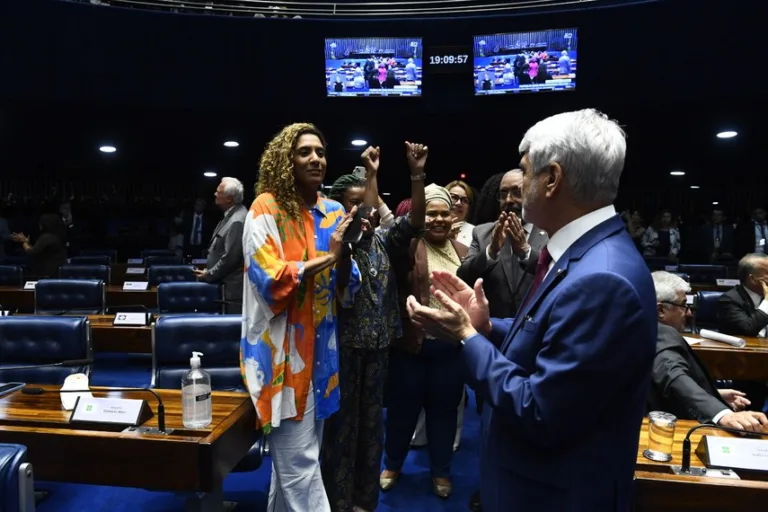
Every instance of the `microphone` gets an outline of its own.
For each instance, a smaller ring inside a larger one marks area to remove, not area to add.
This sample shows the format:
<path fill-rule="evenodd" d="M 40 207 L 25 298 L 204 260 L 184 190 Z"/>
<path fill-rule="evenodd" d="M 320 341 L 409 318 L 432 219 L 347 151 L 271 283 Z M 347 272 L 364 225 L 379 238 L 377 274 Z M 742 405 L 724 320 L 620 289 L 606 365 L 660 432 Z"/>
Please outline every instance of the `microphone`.
<path fill-rule="evenodd" d="M 21 390 L 22 394 L 40 395 L 46 393 L 52 393 L 57 394 L 70 393 L 101 392 L 106 393 L 115 391 L 126 392 L 144 392 L 151 393 L 157 400 L 158 404 L 157 409 L 158 429 L 159 433 L 165 434 L 169 434 L 173 431 L 167 431 L 165 425 L 165 415 L 164 404 L 158 393 L 151 389 L 147 388 L 112 388 L 92 390 L 93 389 L 67 390 L 48 390 L 38 387 L 26 387 Z"/>
<path fill-rule="evenodd" d="M 690 437 L 692 433 L 699 429 L 706 428 L 725 431 L 731 433 L 749 436 L 768 436 L 768 432 L 755 432 L 731 428 L 718 425 L 711 423 L 705 423 L 692 427 L 688 432 L 683 442 L 682 455 L 682 464 L 680 468 L 680 474 L 691 474 L 691 442 Z"/>
<path fill-rule="evenodd" d="M 59 362 L 34 365 L 5 366 L 0 366 L 0 371 L 17 370 L 23 370 L 43 368 L 54 367 L 65 367 L 86 366 L 93 363 L 93 359 L 75 359 L 73 360 L 66 360 Z"/>

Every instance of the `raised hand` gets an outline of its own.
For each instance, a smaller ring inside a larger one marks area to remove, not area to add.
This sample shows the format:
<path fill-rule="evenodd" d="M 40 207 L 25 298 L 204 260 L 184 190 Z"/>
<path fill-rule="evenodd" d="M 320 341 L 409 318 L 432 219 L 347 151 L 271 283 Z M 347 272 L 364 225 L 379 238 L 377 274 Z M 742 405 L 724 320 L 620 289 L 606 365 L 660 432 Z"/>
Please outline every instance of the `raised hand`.
<path fill-rule="evenodd" d="M 514 254 L 521 256 L 526 254 L 529 248 L 526 238 L 526 233 L 520 220 L 514 212 L 513 212 L 508 215 L 507 227 L 505 229 L 505 233 L 510 239 L 511 246 Z"/>
<path fill-rule="evenodd" d="M 484 334 L 488 334 L 491 328 L 489 304 L 484 292 L 482 279 L 477 280 L 473 289 L 452 273 L 441 271 L 432 272 L 432 283 L 431 290 L 437 299 L 441 295 L 445 295 L 460 306 L 468 315 L 474 329 Z"/>
<path fill-rule="evenodd" d="M 378 147 L 369 146 L 366 150 L 362 153 L 361 158 L 366 169 L 367 173 L 377 173 L 379 168 L 380 159 L 380 148 Z"/>
<path fill-rule="evenodd" d="M 412 175 L 423 174 L 428 155 L 428 148 L 426 145 L 405 141 L 406 150 L 406 154 L 410 170 Z"/>
<path fill-rule="evenodd" d="M 336 259 L 340 258 L 344 247 L 343 238 L 344 234 L 351 224 L 354 217 L 357 211 L 357 206 L 354 206 L 341 220 L 332 234 L 329 245 L 329 251 L 334 257 Z"/>

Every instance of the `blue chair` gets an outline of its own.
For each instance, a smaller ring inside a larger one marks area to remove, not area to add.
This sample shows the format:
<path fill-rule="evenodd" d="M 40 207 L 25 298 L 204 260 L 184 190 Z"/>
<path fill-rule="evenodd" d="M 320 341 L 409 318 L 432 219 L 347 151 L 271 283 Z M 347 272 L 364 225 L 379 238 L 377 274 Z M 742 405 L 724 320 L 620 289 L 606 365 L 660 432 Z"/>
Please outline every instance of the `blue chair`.
<path fill-rule="evenodd" d="M 159 314 L 176 313 L 222 313 L 220 290 L 217 285 L 201 282 L 175 282 L 173 283 L 163 283 L 158 286 L 157 297 Z"/>
<path fill-rule="evenodd" d="M 153 329 L 152 387 L 163 389 L 180 389 L 182 375 L 190 369 L 189 362 L 193 351 L 203 352 L 202 366 L 211 376 L 212 389 L 220 391 L 246 391 L 241 375 L 239 361 L 242 317 L 238 315 L 185 315 L 159 318 Z M 251 471 L 259 468 L 263 461 L 265 446 L 260 431 L 254 431 L 254 444 L 247 454 L 232 471 L 236 472 Z"/>
<path fill-rule="evenodd" d="M 0 443 L 0 512 L 33 512 L 35 508 L 34 481 L 32 465 L 28 460 L 26 447 L 21 445 Z"/>
<path fill-rule="evenodd" d="M 117 260 L 117 251 L 113 249 L 89 249 L 85 250 L 81 250 L 79 256 L 106 256 L 110 258 L 110 262 L 115 263 Z"/>
<path fill-rule="evenodd" d="M 144 264 L 148 267 L 156 266 L 161 265 L 182 265 L 183 261 L 181 257 L 171 256 L 148 256 L 144 258 Z"/>
<path fill-rule="evenodd" d="M 75 265 L 99 265 L 110 266 L 111 262 L 110 257 L 105 255 L 95 255 L 91 256 L 78 256 L 70 258 L 69 263 Z"/>
<path fill-rule="evenodd" d="M 75 314 L 85 315 L 90 314 L 103 314 L 105 309 L 105 286 L 102 280 L 48 279 L 38 281 L 35 287 L 35 313 L 52 315 Z"/>
<path fill-rule="evenodd" d="M 90 325 L 86 317 L 57 317 L 13 316 L 0 318 L 0 338 L 2 345 L 0 352 L 0 382 L 24 382 L 38 384 L 62 385 L 68 375 L 76 373 L 90 374 L 90 365 L 71 367 L 53 367 L 17 370 L 3 370 L 3 365 L 8 366 L 50 364 L 72 359 L 90 359 L 92 355 L 90 336 Z"/>
<path fill-rule="evenodd" d="M 0 286 L 23 286 L 23 270 L 21 266 L 15 265 L 0 265 Z"/>
<path fill-rule="evenodd" d="M 181 282 L 198 281 L 194 271 L 194 266 L 188 265 L 155 265 L 148 268 L 148 280 L 151 286 L 156 286 L 162 283 L 177 282 Z"/>
<path fill-rule="evenodd" d="M 696 307 L 694 317 L 694 331 L 697 332 L 702 328 L 713 330 L 718 330 L 718 301 L 724 292 L 716 291 L 698 291 L 696 295 Z"/>
<path fill-rule="evenodd" d="M 155 257 L 175 257 L 175 253 L 173 250 L 165 249 L 146 249 L 141 251 L 142 258 Z"/>
<path fill-rule="evenodd" d="M 109 286 L 111 276 L 110 267 L 103 265 L 78 265 L 68 264 L 60 267 L 59 272 L 60 279 L 74 279 L 83 280 L 81 279 L 91 280 L 95 279 L 104 281 Z"/>
<path fill-rule="evenodd" d="M 701 284 L 715 284 L 717 279 L 722 279 L 727 278 L 727 267 L 723 265 L 701 265 L 687 264 L 678 266 L 678 272 L 690 274 L 691 282 Z"/>

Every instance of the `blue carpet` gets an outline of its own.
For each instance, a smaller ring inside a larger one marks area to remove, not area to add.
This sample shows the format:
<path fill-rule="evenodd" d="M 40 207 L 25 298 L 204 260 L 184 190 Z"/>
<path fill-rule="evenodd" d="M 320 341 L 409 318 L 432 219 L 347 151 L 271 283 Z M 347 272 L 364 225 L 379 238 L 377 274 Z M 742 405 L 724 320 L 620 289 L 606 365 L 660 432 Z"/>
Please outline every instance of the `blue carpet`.
<path fill-rule="evenodd" d="M 455 454 L 452 465 L 454 493 L 448 500 L 441 500 L 432 493 L 427 451 L 423 449 L 411 450 L 404 467 L 404 473 L 397 486 L 386 494 L 381 493 L 379 511 L 463 512 L 467 510 L 467 503 L 478 482 L 477 456 L 479 433 L 479 417 L 475 412 L 474 397 L 470 391 L 469 404 L 465 412 L 463 435 L 460 449 Z M 167 492 L 152 492 L 140 489 L 45 482 L 36 482 L 36 489 L 49 491 L 49 497 L 37 506 L 38 512 L 80 512 L 84 510 L 91 512 L 183 512 L 186 497 Z M 97 354 L 91 384 L 97 386 L 114 386 L 143 387 L 149 385 L 151 360 L 145 357 L 116 354 Z M 265 510 L 270 477 L 270 466 L 268 458 L 259 470 L 247 473 L 233 473 L 224 481 L 225 500 L 239 503 L 237 511 L 257 512 Z"/>

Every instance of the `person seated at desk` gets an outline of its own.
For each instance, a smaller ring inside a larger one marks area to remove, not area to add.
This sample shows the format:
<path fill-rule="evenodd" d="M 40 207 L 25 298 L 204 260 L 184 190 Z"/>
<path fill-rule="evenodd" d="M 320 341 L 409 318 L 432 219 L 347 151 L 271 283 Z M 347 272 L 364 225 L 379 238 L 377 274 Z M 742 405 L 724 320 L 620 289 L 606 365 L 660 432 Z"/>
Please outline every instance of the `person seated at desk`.
<path fill-rule="evenodd" d="M 652 384 L 648 400 L 649 410 L 659 410 L 669 412 L 681 419 L 694 419 L 702 423 L 710 421 L 721 426 L 758 432 L 768 431 L 768 419 L 763 413 L 743 410 L 751 404 L 742 392 L 731 389 L 717 389 L 713 380 L 705 367 L 680 333 L 684 331 L 686 320 L 691 314 L 685 295 L 690 291 L 690 285 L 680 277 L 665 271 L 657 271 L 652 274 L 656 293 L 659 324 L 656 351 L 653 365 Z"/>
<path fill-rule="evenodd" d="M 768 326 L 768 255 L 759 253 L 745 255 L 739 262 L 737 271 L 740 284 L 722 295 L 718 303 L 718 314 L 720 330 L 727 334 L 740 336 L 761 337 L 766 337 Z"/>

